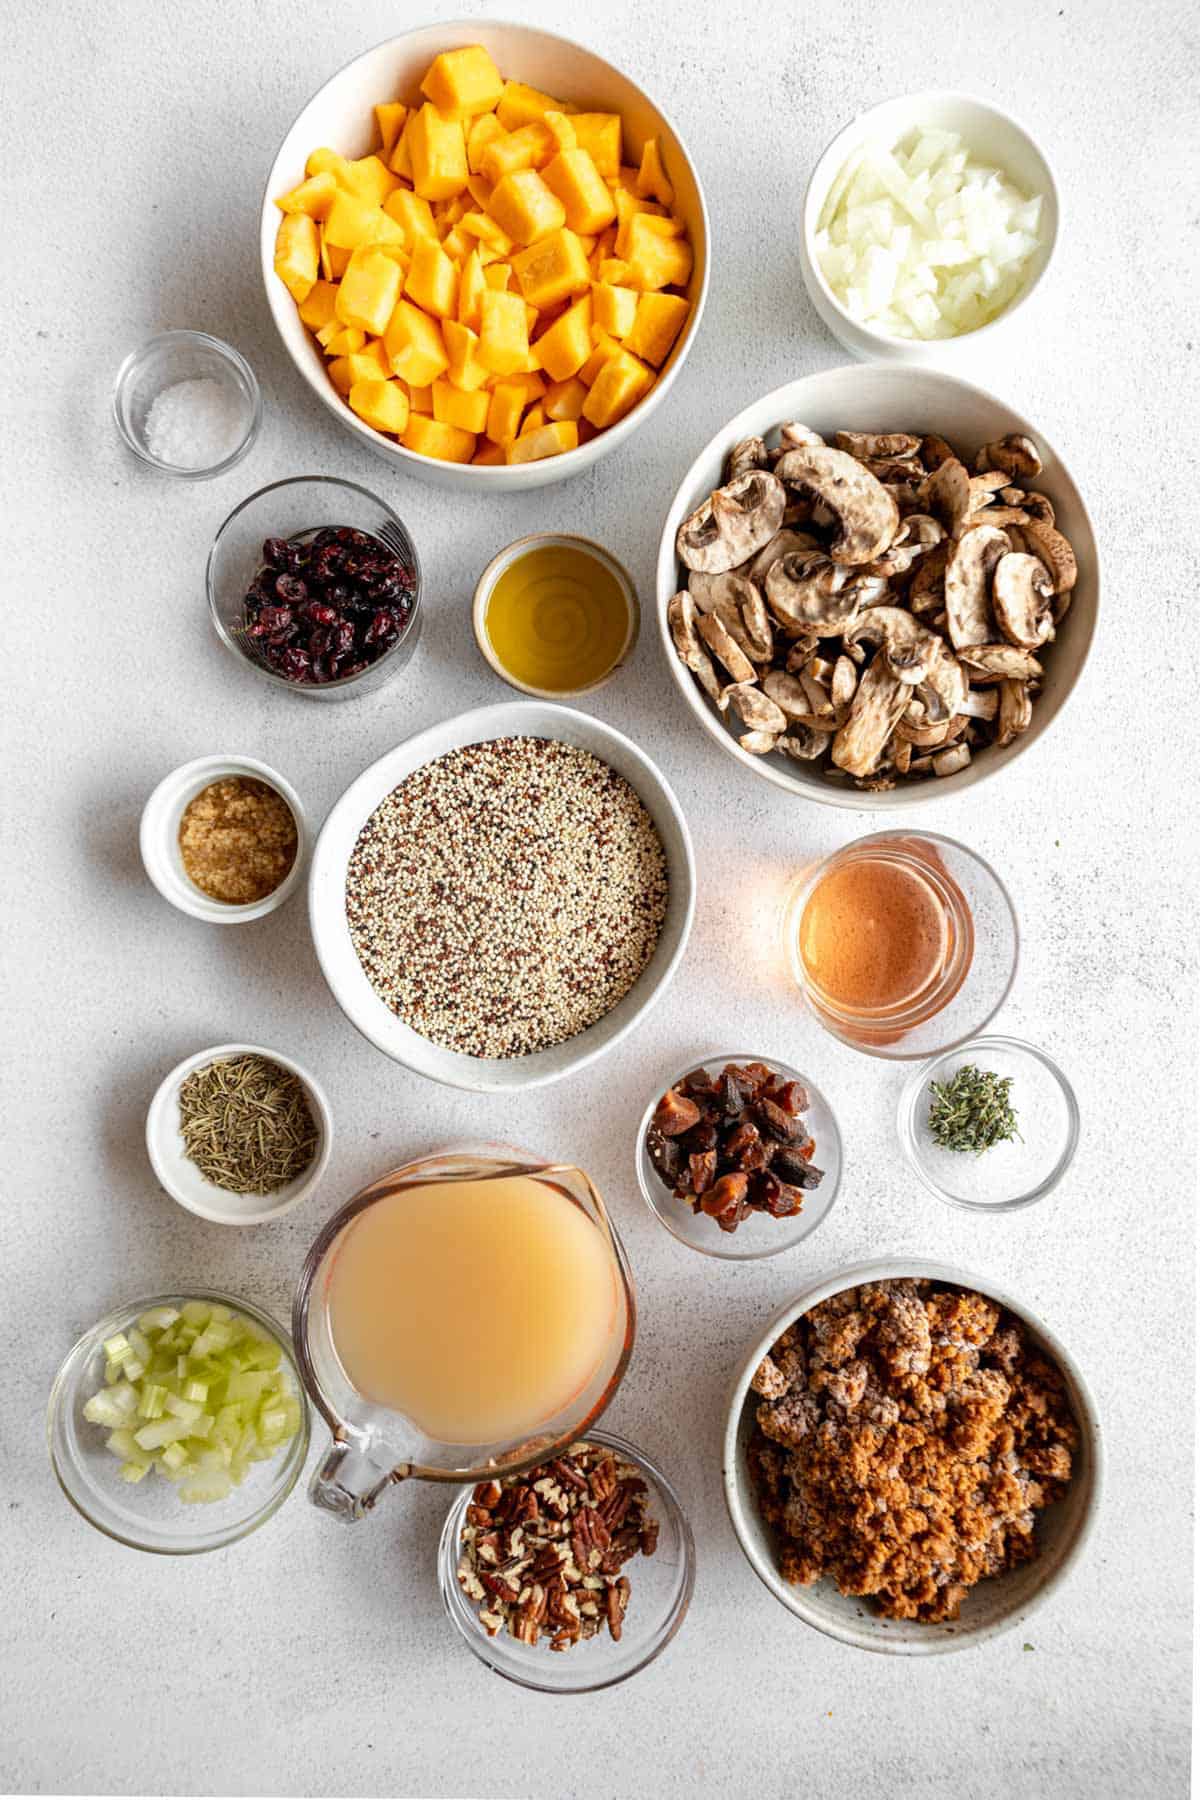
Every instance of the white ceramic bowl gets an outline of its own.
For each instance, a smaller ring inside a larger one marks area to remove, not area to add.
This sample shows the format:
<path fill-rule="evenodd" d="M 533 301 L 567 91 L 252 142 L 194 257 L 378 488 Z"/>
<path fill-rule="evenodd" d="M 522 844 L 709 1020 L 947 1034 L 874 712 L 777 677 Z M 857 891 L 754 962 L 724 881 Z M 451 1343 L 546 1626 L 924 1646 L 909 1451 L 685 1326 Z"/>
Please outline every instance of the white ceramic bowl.
<path fill-rule="evenodd" d="M 689 830 L 675 795 L 652 761 L 627 736 L 580 711 L 544 702 L 507 702 L 470 711 L 423 731 L 380 758 L 358 777 L 331 810 L 314 847 L 309 880 L 310 921 L 316 954 L 333 995 L 355 1028 L 387 1055 L 417 1073 L 450 1086 L 481 1092 L 510 1092 L 547 1085 L 589 1065 L 631 1033 L 668 987 L 686 948 L 695 905 L 695 868 Z M 512 1059 L 477 1059 L 432 1043 L 398 1018 L 375 993 L 356 955 L 346 920 L 345 891 L 348 865 L 361 829 L 380 802 L 411 773 L 439 757 L 467 745 L 514 734 L 555 739 L 592 753 L 624 777 L 639 795 L 658 831 L 667 860 L 670 894 L 662 933 L 649 963 L 627 994 L 608 1014 L 570 1040 L 534 1054 Z"/>
<path fill-rule="evenodd" d="M 862 358 L 961 368 L 971 365 L 982 349 L 991 351 L 997 332 L 1004 332 L 1042 284 L 1056 245 L 1060 219 L 1058 189 L 1046 157 L 1022 125 L 1002 109 L 968 95 L 938 89 L 894 98 L 861 114 L 840 131 L 816 163 L 804 197 L 800 244 L 802 276 L 811 302 L 825 325 L 845 348 Z M 949 339 L 926 340 L 902 338 L 870 329 L 854 319 L 834 295 L 817 261 L 814 242 L 822 209 L 832 185 L 850 157 L 871 139 L 891 147 L 917 126 L 958 132 L 976 160 L 1004 171 L 1025 193 L 1044 197 L 1040 225 L 1041 245 L 1031 259 L 1024 286 L 998 317 L 974 331 Z"/>
<path fill-rule="evenodd" d="M 1061 1583 L 1084 1550 L 1100 1505 L 1104 1475 L 1104 1447 L 1096 1406 L 1082 1373 L 1062 1344 L 1029 1307 L 991 1282 L 960 1268 L 918 1258 L 900 1258 L 854 1266 L 827 1277 L 781 1308 L 743 1358 L 734 1381 L 723 1446 L 723 1484 L 728 1511 L 737 1540 L 755 1574 L 778 1600 L 799 1619 L 831 1637 L 858 1648 L 908 1656 L 924 1656 L 969 1647 L 1025 1622 Z M 980 1292 L 1012 1312 L 1063 1374 L 1081 1436 L 1066 1498 L 1038 1515 L 1039 1556 L 1033 1562 L 977 1584 L 965 1598 L 959 1620 L 937 1624 L 886 1619 L 873 1611 L 868 1600 L 841 1595 L 829 1577 L 808 1588 L 790 1585 L 778 1572 L 778 1553 L 770 1531 L 761 1518 L 748 1469 L 746 1453 L 758 1399 L 748 1385 L 758 1365 L 785 1328 L 819 1302 L 854 1285 L 905 1277 L 929 1278 Z"/>
<path fill-rule="evenodd" d="M 242 1226 L 264 1223 L 282 1217 L 299 1206 L 318 1186 L 327 1167 L 332 1148 L 333 1126 L 329 1103 L 319 1083 L 305 1067 L 278 1051 L 248 1044 L 230 1043 L 204 1049 L 184 1060 L 165 1077 L 155 1094 L 146 1117 L 146 1148 L 157 1179 L 174 1200 L 190 1212 L 213 1223 Z M 317 1150 L 306 1171 L 271 1195 L 233 1193 L 207 1181 L 185 1153 L 180 1124 L 179 1093 L 184 1080 L 195 1071 L 219 1060 L 248 1055 L 263 1057 L 298 1077 L 305 1087 L 319 1135 Z"/>
<path fill-rule="evenodd" d="M 163 897 L 179 910 L 195 918 L 215 924 L 245 923 L 260 918 L 282 906 L 299 885 L 310 848 L 310 837 L 303 807 L 293 787 L 267 764 L 248 756 L 207 756 L 181 766 L 161 781 L 145 804 L 141 818 L 139 838 L 141 856 L 147 875 Z M 280 885 L 260 900 L 242 906 L 215 900 L 201 890 L 186 873 L 179 845 L 179 830 L 184 810 L 201 791 L 220 779 L 239 776 L 257 779 L 274 788 L 289 806 L 297 827 L 297 851 L 292 867 Z"/>
<path fill-rule="evenodd" d="M 490 668 L 511 687 L 532 697 L 553 702 L 595 691 L 611 680 L 630 657 L 636 645 L 640 624 L 640 609 L 635 587 L 628 571 L 620 561 L 595 540 L 572 534 L 543 533 L 528 535 L 511 543 L 493 557 L 479 577 L 473 597 L 472 621 L 477 647 Z M 521 681 L 507 669 L 495 652 L 487 626 L 488 606 L 498 579 L 515 561 L 534 550 L 554 546 L 565 546 L 585 553 L 612 575 L 621 590 L 628 611 L 625 637 L 615 661 L 596 679 L 579 687 L 554 690 L 541 689 Z"/>
<path fill-rule="evenodd" d="M 999 398 L 950 374 L 927 368 L 851 364 L 790 382 L 744 408 L 702 449 L 685 476 L 667 513 L 658 556 L 656 614 L 661 646 L 672 677 L 692 715 L 711 738 L 746 769 L 791 794 L 840 808 L 887 813 L 955 795 L 1001 772 L 1048 734 L 1080 677 L 1092 643 L 1099 608 L 1101 577 L 1098 549 L 1087 509 L 1064 463 L 1037 424 L 1025 419 Z M 1029 729 L 1003 750 L 988 748 L 957 774 L 901 784 L 891 791 L 873 792 L 837 783 L 780 755 L 754 756 L 740 748 L 733 730 L 712 707 L 675 652 L 667 620 L 667 603 L 681 583 L 674 539 L 680 524 L 722 480 L 726 455 L 739 438 L 766 433 L 785 420 L 798 420 L 826 436 L 841 428 L 881 432 L 903 430 L 938 433 L 966 452 L 1008 433 L 1026 433 L 1037 441 L 1045 466 L 1034 486 L 1052 500 L 1059 526 L 1072 543 L 1079 565 L 1072 605 L 1044 655 L 1045 677 Z"/>
<path fill-rule="evenodd" d="M 665 399 L 696 337 L 708 288 L 709 223 L 699 177 L 677 128 L 653 100 L 625 74 L 594 52 L 556 34 L 526 26 L 474 18 L 422 27 L 381 43 L 344 66 L 309 100 L 287 133 L 268 176 L 261 212 L 261 267 L 270 311 L 286 350 L 311 389 L 342 425 L 399 471 L 457 491 L 515 492 L 545 485 L 585 472 L 627 439 Z M 446 463 L 414 453 L 364 423 L 332 387 L 320 349 L 299 318 L 295 303 L 272 267 L 280 214 L 274 200 L 303 180 L 306 159 L 315 147 L 330 146 L 351 157 L 367 154 L 376 144 L 373 105 L 390 99 L 416 100 L 424 71 L 440 51 L 482 43 L 505 76 L 540 88 L 585 110 L 619 112 L 624 123 L 626 162 L 648 137 L 658 134 L 678 213 L 686 221 L 695 259 L 688 291 L 692 313 L 650 392 L 624 419 L 573 452 L 521 465 L 478 466 Z"/>

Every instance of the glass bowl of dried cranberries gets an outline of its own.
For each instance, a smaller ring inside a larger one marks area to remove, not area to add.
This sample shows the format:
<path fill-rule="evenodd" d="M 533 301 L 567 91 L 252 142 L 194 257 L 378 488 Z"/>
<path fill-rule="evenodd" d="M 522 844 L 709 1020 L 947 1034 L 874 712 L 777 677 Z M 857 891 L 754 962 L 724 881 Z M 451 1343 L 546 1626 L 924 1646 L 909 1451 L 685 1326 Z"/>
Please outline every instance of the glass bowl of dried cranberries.
<path fill-rule="evenodd" d="M 832 1208 L 841 1182 L 842 1139 L 832 1108 L 808 1076 L 777 1059 L 733 1051 L 694 1058 L 682 1072 L 658 1086 L 640 1122 L 635 1149 L 637 1177 L 643 1197 L 661 1224 L 684 1244 L 702 1253 L 730 1260 L 755 1260 L 789 1249 L 814 1232 Z"/>
<path fill-rule="evenodd" d="M 420 632 L 421 573 L 416 549 L 402 520 L 382 501 L 357 484 L 328 476 L 291 478 L 262 488 L 239 504 L 221 526 L 209 554 L 206 581 L 211 616 L 219 638 L 244 666 L 276 685 L 316 699 L 346 698 L 373 690 L 408 664 Z"/>

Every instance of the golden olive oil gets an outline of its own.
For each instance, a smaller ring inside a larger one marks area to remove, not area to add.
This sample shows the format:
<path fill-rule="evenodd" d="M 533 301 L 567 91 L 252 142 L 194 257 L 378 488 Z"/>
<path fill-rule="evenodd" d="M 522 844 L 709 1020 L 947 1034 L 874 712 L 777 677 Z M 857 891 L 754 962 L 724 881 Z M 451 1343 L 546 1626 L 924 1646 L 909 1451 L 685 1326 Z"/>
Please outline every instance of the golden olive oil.
<path fill-rule="evenodd" d="M 630 607 L 621 583 L 606 565 L 581 546 L 557 543 L 533 548 L 517 558 L 499 575 L 487 603 L 484 624 L 492 651 L 504 670 L 524 685 L 558 693 L 583 689 L 608 675 L 623 653 L 630 628 Z"/>

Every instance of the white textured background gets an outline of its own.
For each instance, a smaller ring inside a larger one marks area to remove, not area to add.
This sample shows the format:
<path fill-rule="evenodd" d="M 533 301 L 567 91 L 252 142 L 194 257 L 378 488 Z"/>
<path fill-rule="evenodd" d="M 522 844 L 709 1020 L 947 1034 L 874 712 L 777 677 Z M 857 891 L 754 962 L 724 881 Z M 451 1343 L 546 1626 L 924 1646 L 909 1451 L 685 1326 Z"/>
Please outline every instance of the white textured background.
<path fill-rule="evenodd" d="M 710 1795 L 1177 1796 L 1185 1784 L 1190 1567 L 1194 1002 L 1197 306 L 1196 13 L 1185 1 L 935 6 L 611 3 L 523 6 L 527 20 L 564 28 L 630 68 L 673 112 L 707 183 L 717 257 L 708 313 L 688 366 L 663 410 L 595 475 L 524 498 L 464 502 L 394 477 L 339 430 L 290 370 L 272 334 L 255 261 L 260 187 L 280 136 L 310 92 L 356 51 L 454 4 L 321 6 L 315 0 L 90 6 L 10 0 L 0 24 L 5 120 L 3 643 L 9 1084 L 4 1119 L 0 1561 L 0 1787 L 49 1791 L 602 1796 Z M 937 81 L 999 100 L 1029 119 L 1057 167 L 1069 224 L 1044 304 L 982 378 L 1046 428 L 1090 501 L 1107 565 L 1098 647 L 1066 720 L 998 784 L 920 815 L 995 860 L 1013 887 L 1025 927 L 1025 962 L 1000 1024 L 1047 1046 L 1078 1085 L 1085 1135 L 1071 1178 L 1049 1202 L 1013 1218 L 973 1220 L 924 1195 L 899 1165 L 891 1115 L 904 1074 L 839 1048 L 799 1011 L 761 940 L 773 896 L 796 862 L 870 828 L 868 818 L 803 806 L 741 775 L 685 718 L 647 628 L 634 665 L 593 707 L 657 755 L 690 815 L 702 879 L 696 933 L 668 1003 L 609 1063 L 523 1103 L 472 1102 L 409 1077 L 365 1045 L 333 1006 L 314 964 L 302 904 L 244 929 L 216 930 L 179 916 L 147 885 L 137 857 L 137 817 L 149 788 L 183 759 L 226 748 L 264 756 L 293 779 L 316 821 L 365 763 L 441 714 L 505 696 L 474 651 L 466 606 L 475 575 L 498 545 L 537 527 L 576 529 L 609 541 L 649 593 L 662 512 L 697 447 L 744 402 L 788 378 L 844 360 L 803 299 L 794 248 L 800 192 L 814 157 L 846 118 L 879 98 Z M 295 1497 L 269 1527 L 227 1553 L 176 1564 L 117 1548 L 89 1529 L 59 1497 L 45 1457 L 41 1412 L 55 1366 L 76 1334 L 115 1302 L 164 1286 L 216 1282 L 282 1311 L 314 1230 L 359 1184 L 414 1149 L 467 1131 L 527 1141 L 585 1164 L 611 1199 L 640 1281 L 642 1324 L 633 1369 L 608 1419 L 659 1456 L 680 1484 L 698 1536 L 699 1579 L 687 1627 L 660 1662 L 625 1687 L 579 1701 L 528 1697 L 485 1673 L 443 1623 L 432 1564 L 445 1495 L 411 1489 L 357 1529 L 340 1529 Z M 1063 1334 L 1091 1376 L 1107 1427 L 1111 1484 L 1088 1562 L 1024 1633 L 925 1665 L 868 1657 L 808 1633 L 753 1581 L 725 1521 L 718 1476 L 722 1400 L 734 1359 L 768 1313 L 814 1274 L 890 1247 L 955 1259 L 1014 1286 Z M 325 709 L 266 692 L 218 647 L 205 616 L 202 561 L 228 508 L 266 480 L 311 470 L 345 474 L 385 491 L 410 522 L 429 575 L 426 633 L 412 676 L 361 702 Z M 630 1179 L 632 1126 L 656 1082 L 715 1036 L 778 1052 L 812 1071 L 839 1110 L 849 1149 L 843 1198 L 822 1232 L 792 1254 L 756 1267 L 720 1266 L 684 1250 L 649 1217 Z M 160 1075 L 190 1050 L 239 1036 L 289 1049 L 319 1072 L 335 1107 L 338 1146 L 320 1197 L 282 1224 L 236 1233 L 191 1220 L 156 1189 L 142 1149 L 143 1112 Z M 107 410 L 113 369 L 131 345 L 164 326 L 199 326 L 235 342 L 263 381 L 266 426 L 251 459 L 218 483 L 175 485 L 137 467 L 118 444 Z"/>

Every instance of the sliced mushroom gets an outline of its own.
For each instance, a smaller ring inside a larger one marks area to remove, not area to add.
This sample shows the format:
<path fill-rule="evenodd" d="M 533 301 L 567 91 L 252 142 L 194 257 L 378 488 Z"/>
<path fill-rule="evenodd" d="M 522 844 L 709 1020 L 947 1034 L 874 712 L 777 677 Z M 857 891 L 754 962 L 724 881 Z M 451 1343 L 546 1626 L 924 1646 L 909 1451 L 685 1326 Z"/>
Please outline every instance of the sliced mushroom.
<path fill-rule="evenodd" d="M 1032 650 L 1053 636 L 1054 628 L 1051 607 L 1053 584 L 1047 569 L 1039 558 L 1023 553 L 1011 552 L 999 558 L 992 575 L 992 606 L 997 621 L 1005 637 L 1016 646 Z"/>
<path fill-rule="evenodd" d="M 700 575 L 689 580 L 689 591 L 693 593 L 699 612 L 716 614 L 747 657 L 753 661 L 769 661 L 773 651 L 773 634 L 762 595 L 753 582 L 735 570 L 716 575 Z M 693 588 L 692 579 L 701 585 Z"/>
<path fill-rule="evenodd" d="M 1007 485 L 1009 477 L 1002 471 L 991 470 L 968 477 L 968 489 L 970 497 L 968 510 L 970 514 L 978 513 L 990 505 L 994 496 Z"/>
<path fill-rule="evenodd" d="M 860 601 L 854 584 L 847 581 L 847 572 L 819 550 L 787 554 L 773 564 L 766 577 L 766 598 L 772 613 L 787 629 L 824 636 L 841 632 L 857 616 Z"/>
<path fill-rule="evenodd" d="M 784 711 L 767 695 L 752 682 L 735 684 L 727 688 L 724 698 L 744 724 L 752 730 L 768 732 L 778 735 L 786 729 L 788 721 Z"/>
<path fill-rule="evenodd" d="M 775 745 L 776 749 L 794 760 L 811 761 L 823 755 L 829 744 L 829 736 L 824 733 L 807 729 L 803 725 L 791 724 L 787 733 L 779 737 Z"/>
<path fill-rule="evenodd" d="M 814 713 L 806 690 L 798 676 L 779 670 L 772 670 L 763 677 L 762 686 L 764 692 L 790 720 L 803 720 Z"/>
<path fill-rule="evenodd" d="M 915 686 L 924 681 L 941 651 L 940 641 L 906 610 L 891 606 L 879 605 L 864 611 L 843 636 L 850 642 L 867 642 L 880 647 L 893 673 L 906 686 Z"/>
<path fill-rule="evenodd" d="M 1023 680 L 1007 679 L 1000 683 L 997 724 L 995 743 L 997 748 L 1004 747 L 1028 728 L 1032 718 L 1032 705 L 1027 685 Z"/>
<path fill-rule="evenodd" d="M 788 451 L 775 466 L 779 480 L 807 489 L 833 514 L 839 530 L 829 550 L 830 557 L 839 564 L 859 565 L 873 561 L 890 545 L 899 525 L 899 509 L 890 492 L 867 470 L 846 452 L 821 446 L 808 445 Z"/>
<path fill-rule="evenodd" d="M 751 755 L 767 755 L 778 746 L 780 740 L 775 733 L 759 730 L 751 730 L 738 737 L 738 744 Z"/>
<path fill-rule="evenodd" d="M 816 648 L 819 641 L 815 634 L 805 634 L 795 640 L 788 652 L 784 665 L 786 673 L 799 674 L 807 665 Z"/>
<path fill-rule="evenodd" d="M 958 744 L 952 748 L 943 751 L 931 760 L 935 776 L 945 777 L 958 772 L 969 764 L 971 759 L 971 749 L 965 744 Z"/>
<path fill-rule="evenodd" d="M 910 457 L 920 450 L 921 438 L 905 433 L 870 433 L 851 431 L 837 431 L 833 440 L 835 446 L 860 460 L 866 459 L 885 460 Z"/>
<path fill-rule="evenodd" d="M 785 450 L 808 445 L 815 446 L 825 446 L 825 440 L 820 434 L 798 421 L 786 421 L 779 426 L 780 449 Z"/>
<path fill-rule="evenodd" d="M 987 680 L 1005 680 L 1026 681 L 1042 675 L 1042 666 L 1030 651 L 1008 644 L 993 644 L 972 645 L 963 651 L 960 659 L 974 685 Z"/>
<path fill-rule="evenodd" d="M 727 670 L 734 683 L 753 682 L 757 676 L 752 662 L 745 654 L 718 615 L 712 612 L 697 616 L 696 627 L 706 646 Z"/>
<path fill-rule="evenodd" d="M 1045 495 L 1031 490 L 1025 490 L 1020 502 L 1027 514 L 1033 519 L 1038 520 L 1049 526 L 1055 526 L 1055 515 L 1053 505 Z"/>
<path fill-rule="evenodd" d="M 946 461 L 959 460 L 956 453 L 946 440 L 936 434 L 927 434 L 920 440 L 920 458 L 925 468 L 932 472 Z"/>
<path fill-rule="evenodd" d="M 676 594 L 668 603 L 667 616 L 674 644 L 681 661 L 698 679 L 702 688 L 714 701 L 719 702 L 722 688 L 711 659 L 695 633 L 695 602 L 690 594 L 685 590 Z"/>
<path fill-rule="evenodd" d="M 737 442 L 729 453 L 726 480 L 731 481 L 748 470 L 767 467 L 767 449 L 762 436 L 750 436 Z"/>
<path fill-rule="evenodd" d="M 893 761 L 896 771 L 903 775 L 909 773 L 912 759 L 912 744 L 896 736 L 893 740 Z"/>
<path fill-rule="evenodd" d="M 853 776 L 865 777 L 873 771 L 908 701 L 910 689 L 896 677 L 882 656 L 877 656 L 868 667 L 856 691 L 848 719 L 834 736 L 831 754 L 834 764 Z"/>
<path fill-rule="evenodd" d="M 753 467 L 716 491 L 681 525 L 677 534 L 677 552 L 686 567 L 712 574 L 730 570 L 748 559 L 774 535 L 781 524 L 786 497 L 782 484 L 769 472 Z"/>
<path fill-rule="evenodd" d="M 1012 476 L 1026 479 L 1035 478 L 1042 470 L 1042 463 L 1036 446 L 1030 438 L 1022 434 L 1010 434 L 982 447 L 976 456 L 975 467 L 977 471 L 993 469 L 1003 470 Z"/>
<path fill-rule="evenodd" d="M 798 677 L 799 682 L 808 699 L 808 711 L 816 717 L 832 716 L 834 710 L 832 702 L 824 687 L 808 670 L 803 670 Z"/>
<path fill-rule="evenodd" d="M 999 701 L 997 688 L 993 687 L 969 688 L 957 707 L 963 715 L 988 721 L 992 720 L 996 717 Z"/>
<path fill-rule="evenodd" d="M 1021 529 L 1027 548 L 1040 558 L 1050 572 L 1054 594 L 1061 594 L 1073 588 L 1077 578 L 1077 564 L 1075 554 L 1068 540 L 1055 527 L 1033 517 Z"/>
<path fill-rule="evenodd" d="M 962 715 L 935 722 L 911 722 L 906 714 L 896 725 L 895 731 L 897 739 L 908 742 L 918 749 L 926 750 L 939 748 L 960 738 L 967 730 L 970 722 L 968 718 Z"/>
<path fill-rule="evenodd" d="M 1009 553 L 1010 543 L 1003 531 L 984 524 L 964 533 L 955 545 L 946 566 L 944 593 L 949 634 L 957 651 L 969 645 L 987 643 L 992 636 L 989 597 L 992 573 L 1000 558 Z"/>
<path fill-rule="evenodd" d="M 840 655 L 836 661 L 830 687 L 830 698 L 836 710 L 848 706 L 852 700 L 858 681 L 858 674 L 854 662 L 846 655 Z"/>
<path fill-rule="evenodd" d="M 914 612 L 936 611 L 941 605 L 943 600 L 945 571 L 953 545 L 952 541 L 944 538 L 942 542 L 933 546 L 922 559 L 908 590 L 908 604 Z"/>
<path fill-rule="evenodd" d="M 968 689 L 967 673 L 955 655 L 942 641 L 937 640 L 937 652 L 924 681 L 916 688 L 916 697 L 924 707 L 927 718 L 943 720 L 951 718 L 962 712 Z"/>
<path fill-rule="evenodd" d="M 952 457 L 940 463 L 922 482 L 919 491 L 922 508 L 934 516 L 951 536 L 957 536 L 969 512 L 971 498 L 970 479 L 964 466 L 957 458 Z"/>
<path fill-rule="evenodd" d="M 785 554 L 809 550 L 820 550 L 822 546 L 820 540 L 812 534 L 785 528 L 776 533 L 751 561 L 745 571 L 747 577 L 761 587 L 772 565 Z"/>

